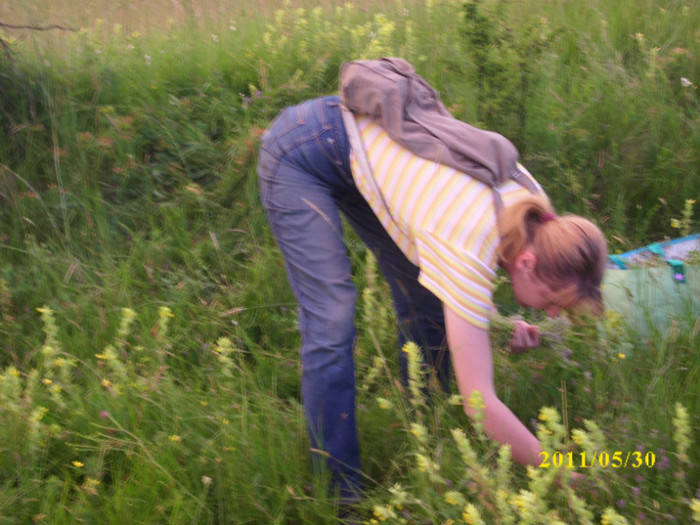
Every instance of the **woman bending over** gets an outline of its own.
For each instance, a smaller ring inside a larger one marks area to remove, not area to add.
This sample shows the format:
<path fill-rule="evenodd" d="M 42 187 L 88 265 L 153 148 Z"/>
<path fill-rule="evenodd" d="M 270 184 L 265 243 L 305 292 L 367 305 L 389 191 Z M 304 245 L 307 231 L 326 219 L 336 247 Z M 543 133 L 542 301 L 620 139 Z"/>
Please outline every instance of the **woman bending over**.
<path fill-rule="evenodd" d="M 493 311 L 492 294 L 498 265 L 508 273 L 519 305 L 543 310 L 551 317 L 563 311 L 584 310 L 598 315 L 603 309 L 600 287 L 607 254 L 604 236 L 592 222 L 574 215 L 555 215 L 549 200 L 522 165 L 516 167 L 537 191 L 533 192 L 511 179 L 499 186 L 497 195 L 490 186 L 446 164 L 422 158 L 393 139 L 377 119 L 357 114 L 348 115 L 337 95 L 310 100 L 282 111 L 263 136 L 258 168 L 261 197 L 272 229 L 283 255 L 288 278 L 297 300 L 301 342 L 302 396 L 312 450 L 324 451 L 313 460 L 326 462 L 332 474 L 332 487 L 346 503 L 361 497 L 361 465 L 355 415 L 355 379 L 353 355 L 356 291 L 351 278 L 351 267 L 342 231 L 341 212 L 375 256 L 391 290 L 398 321 L 399 342 L 415 341 L 444 386 L 449 380 L 451 361 L 467 415 L 473 415 L 467 401 L 471 392 L 478 390 L 484 398 L 484 430 L 491 439 L 510 446 L 516 462 L 537 466 L 541 449 L 538 440 L 498 398 L 494 389 L 492 352 L 488 335 L 489 315 Z M 513 334 L 513 345 L 530 348 L 540 342 L 537 327 L 518 323 Z M 401 362 L 404 379 L 407 363 Z"/>

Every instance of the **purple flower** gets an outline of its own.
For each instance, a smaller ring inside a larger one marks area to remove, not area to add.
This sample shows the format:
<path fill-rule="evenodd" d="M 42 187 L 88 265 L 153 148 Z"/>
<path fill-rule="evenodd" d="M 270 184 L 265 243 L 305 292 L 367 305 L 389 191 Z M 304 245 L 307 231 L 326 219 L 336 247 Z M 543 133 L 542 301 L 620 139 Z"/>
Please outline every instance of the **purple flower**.
<path fill-rule="evenodd" d="M 670 465 L 670 461 L 668 457 L 664 454 L 663 453 L 656 464 L 656 466 L 659 470 L 663 470 L 667 469 Z"/>
<path fill-rule="evenodd" d="M 685 281 L 685 277 L 683 274 L 679 273 L 675 273 L 673 277 L 674 277 L 675 280 L 679 282 L 683 282 Z"/>
<path fill-rule="evenodd" d="M 640 496 L 641 492 L 640 488 L 637 486 L 633 486 L 631 490 L 634 497 L 637 498 Z"/>
<path fill-rule="evenodd" d="M 626 501 L 623 499 L 618 499 L 616 503 L 619 508 L 621 508 L 621 509 L 626 507 Z"/>
<path fill-rule="evenodd" d="M 105 410 L 103 410 L 100 412 L 100 416 L 105 419 L 109 417 L 109 412 Z"/>

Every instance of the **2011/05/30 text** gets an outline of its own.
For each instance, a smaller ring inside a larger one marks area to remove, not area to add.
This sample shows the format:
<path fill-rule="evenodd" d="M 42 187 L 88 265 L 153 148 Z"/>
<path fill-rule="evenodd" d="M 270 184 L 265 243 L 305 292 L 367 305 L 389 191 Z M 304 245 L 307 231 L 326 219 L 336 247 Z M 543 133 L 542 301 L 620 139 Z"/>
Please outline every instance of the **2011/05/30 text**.
<path fill-rule="evenodd" d="M 558 452 L 551 453 L 544 451 L 538 455 L 543 459 L 538 468 L 589 468 L 597 466 L 604 468 L 624 468 L 628 467 L 637 468 L 643 467 L 652 468 L 656 460 L 655 454 L 651 451 L 643 453 L 639 451 L 630 452 L 614 451 L 615 452 L 601 451 L 597 451 L 590 455 L 585 452 L 570 452 L 566 453 Z"/>

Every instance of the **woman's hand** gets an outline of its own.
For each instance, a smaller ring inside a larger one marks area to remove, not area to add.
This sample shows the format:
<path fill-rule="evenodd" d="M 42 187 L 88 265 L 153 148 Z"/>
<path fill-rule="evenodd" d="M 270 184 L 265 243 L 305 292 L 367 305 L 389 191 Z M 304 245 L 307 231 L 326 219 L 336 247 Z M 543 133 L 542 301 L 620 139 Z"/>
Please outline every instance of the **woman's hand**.
<path fill-rule="evenodd" d="M 538 326 L 529 324 L 524 321 L 515 321 L 510 343 L 512 353 L 521 353 L 540 345 L 540 331 Z"/>

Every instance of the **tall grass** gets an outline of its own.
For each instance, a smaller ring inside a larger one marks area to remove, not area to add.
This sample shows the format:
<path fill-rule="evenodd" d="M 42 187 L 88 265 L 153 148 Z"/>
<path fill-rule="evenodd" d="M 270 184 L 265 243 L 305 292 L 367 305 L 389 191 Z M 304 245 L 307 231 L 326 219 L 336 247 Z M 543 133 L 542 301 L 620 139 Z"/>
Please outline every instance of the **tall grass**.
<path fill-rule="evenodd" d="M 255 167 L 259 134 L 284 105 L 337 90 L 338 67 L 346 60 L 396 54 L 409 60 L 440 92 L 455 116 L 502 132 L 519 145 L 525 165 L 538 177 L 560 210 L 584 213 L 600 222 L 614 250 L 673 235 L 670 218 L 681 216 L 685 201 L 700 195 L 699 11 L 691 1 L 597 1 L 584 4 L 563 1 L 399 2 L 306 5 L 301 3 L 151 2 L 136 11 L 128 2 L 89 2 L 80 13 L 60 2 L 28 5 L 13 1 L 0 6 L 0 22 L 17 25 L 59 24 L 77 31 L 2 30 L 12 56 L 0 57 L 0 344 L 0 523 L 334 523 L 334 501 L 311 472 L 299 395 L 295 304 L 258 200 Z M 613 311 L 596 326 L 544 321 L 528 312 L 516 312 L 542 324 L 543 350 L 517 357 L 505 353 L 510 317 L 496 317 L 493 330 L 499 394 L 521 419 L 541 431 L 554 452 L 654 453 L 654 467 L 577 469 L 589 478 L 572 491 L 554 479 L 555 469 L 523 470 L 486 442 L 449 397 L 422 404 L 397 381 L 397 352 L 386 288 L 360 242 L 350 233 L 349 243 L 362 300 L 358 308 L 358 406 L 368 498 L 361 508 L 367 520 L 413 523 L 625 523 L 688 523 L 698 515 L 700 379 L 697 311 L 685 311 L 669 331 L 649 330 L 646 339 Z M 504 312 L 515 312 L 507 294 L 499 292 Z"/>

